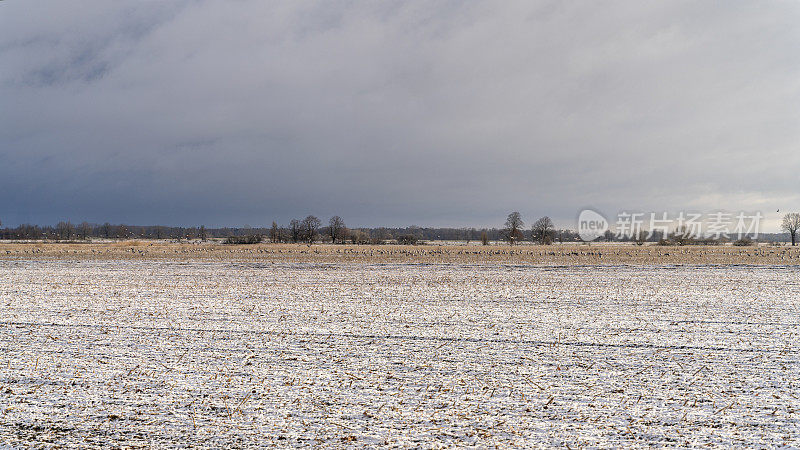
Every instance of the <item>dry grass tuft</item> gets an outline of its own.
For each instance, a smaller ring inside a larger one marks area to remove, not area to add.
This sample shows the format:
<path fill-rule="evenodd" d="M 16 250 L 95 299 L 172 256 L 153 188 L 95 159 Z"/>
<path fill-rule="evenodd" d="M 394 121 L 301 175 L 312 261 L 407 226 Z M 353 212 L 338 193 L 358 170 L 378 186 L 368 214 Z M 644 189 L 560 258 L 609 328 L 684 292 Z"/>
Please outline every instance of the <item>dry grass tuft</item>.
<path fill-rule="evenodd" d="M 116 248 L 125 247 L 132 247 L 145 246 L 146 244 L 145 242 L 138 240 L 124 240 L 126 241 L 112 242 L 114 243 L 104 244 L 110 247 Z"/>

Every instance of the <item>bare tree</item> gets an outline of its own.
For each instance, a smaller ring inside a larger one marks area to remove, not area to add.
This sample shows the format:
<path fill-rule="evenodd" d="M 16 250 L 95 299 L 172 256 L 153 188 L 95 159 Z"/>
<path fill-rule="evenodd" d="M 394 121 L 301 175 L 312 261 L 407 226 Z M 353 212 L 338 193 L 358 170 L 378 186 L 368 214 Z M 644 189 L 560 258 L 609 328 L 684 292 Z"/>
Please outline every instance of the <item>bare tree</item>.
<path fill-rule="evenodd" d="M 647 241 L 648 233 L 646 230 L 639 230 L 637 234 L 635 236 L 635 244 L 639 246 L 642 246 Z"/>
<path fill-rule="evenodd" d="M 204 225 L 201 225 L 198 231 L 198 236 L 202 241 L 206 241 L 207 239 L 207 233 L 206 229 Z"/>
<path fill-rule="evenodd" d="M 270 230 L 269 234 L 270 240 L 273 243 L 278 243 L 280 239 L 280 233 L 279 228 L 276 222 L 274 221 L 273 220 Z"/>
<path fill-rule="evenodd" d="M 481 232 L 481 242 L 484 246 L 489 244 L 489 240 L 487 230 L 486 232 L 485 230 Z"/>
<path fill-rule="evenodd" d="M 514 211 L 508 215 L 503 232 L 504 238 L 508 241 L 510 245 L 514 245 L 515 243 L 523 238 L 522 228 L 524 227 L 524 223 L 519 212 Z"/>
<path fill-rule="evenodd" d="M 72 224 L 68 221 L 61 221 L 56 226 L 56 231 L 59 239 L 64 240 L 71 240 L 74 232 L 74 228 Z"/>
<path fill-rule="evenodd" d="M 16 234 L 17 238 L 24 239 L 40 239 L 44 236 L 45 238 L 46 236 L 43 231 L 39 226 L 27 224 L 22 224 L 16 228 Z"/>
<path fill-rule="evenodd" d="M 471 231 L 469 228 L 465 227 L 460 229 L 460 232 L 462 240 L 464 240 L 467 245 L 470 241 L 472 236 L 471 235 Z"/>
<path fill-rule="evenodd" d="M 92 229 L 91 230 L 91 225 L 87 222 L 84 221 L 79 225 L 78 232 L 82 240 L 86 240 L 91 233 Z"/>
<path fill-rule="evenodd" d="M 781 227 L 783 230 L 789 233 L 791 238 L 792 246 L 796 246 L 796 235 L 799 228 L 800 230 L 800 213 L 789 213 L 784 216 Z"/>
<path fill-rule="evenodd" d="M 126 225 L 122 224 L 120 224 L 117 228 L 117 237 L 121 239 L 127 239 L 130 235 L 130 233 Z"/>
<path fill-rule="evenodd" d="M 313 243 L 316 238 L 319 229 L 321 225 L 321 221 L 316 217 L 312 215 L 308 215 L 301 223 L 301 232 L 303 237 L 309 244 L 313 244 Z"/>
<path fill-rule="evenodd" d="M 349 234 L 350 239 L 353 244 L 364 244 L 369 243 L 369 235 L 364 231 L 360 229 L 351 230 L 350 235 Z"/>
<path fill-rule="evenodd" d="M 692 234 L 689 230 L 686 225 L 682 225 L 676 228 L 675 231 L 668 236 L 670 240 L 681 246 L 689 244 L 695 239 Z"/>
<path fill-rule="evenodd" d="M 302 236 L 301 226 L 301 222 L 296 219 L 292 219 L 289 225 L 290 239 L 292 243 L 296 243 L 300 241 Z"/>
<path fill-rule="evenodd" d="M 197 237 L 198 235 L 198 231 L 196 227 L 191 227 L 186 230 L 186 238 L 187 240 L 191 240 Z"/>
<path fill-rule="evenodd" d="M 531 230 L 532 232 L 532 239 L 542 245 L 551 244 L 554 236 L 554 226 L 552 220 L 548 216 L 544 216 L 536 221 L 533 225 Z"/>
<path fill-rule="evenodd" d="M 343 242 L 346 238 L 346 227 L 344 222 L 342 218 L 338 216 L 332 216 L 329 221 L 328 233 L 331 239 L 332 243 Z"/>

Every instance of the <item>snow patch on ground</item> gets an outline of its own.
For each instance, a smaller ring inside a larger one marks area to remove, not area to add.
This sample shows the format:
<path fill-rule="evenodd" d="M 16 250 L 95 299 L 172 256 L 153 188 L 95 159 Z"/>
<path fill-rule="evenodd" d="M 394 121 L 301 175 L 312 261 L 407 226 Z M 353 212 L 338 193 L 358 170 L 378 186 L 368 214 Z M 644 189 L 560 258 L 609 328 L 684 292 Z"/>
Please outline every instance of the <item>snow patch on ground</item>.
<path fill-rule="evenodd" d="M 675 445 L 752 446 L 799 445 L 800 270 L 786 267 L 558 267 L 391 264 L 267 264 L 120 260 L 116 261 L 0 261 L 0 442 L 7 445 L 126 446 L 166 445 L 233 446 L 263 445 L 518 446 L 632 446 Z"/>

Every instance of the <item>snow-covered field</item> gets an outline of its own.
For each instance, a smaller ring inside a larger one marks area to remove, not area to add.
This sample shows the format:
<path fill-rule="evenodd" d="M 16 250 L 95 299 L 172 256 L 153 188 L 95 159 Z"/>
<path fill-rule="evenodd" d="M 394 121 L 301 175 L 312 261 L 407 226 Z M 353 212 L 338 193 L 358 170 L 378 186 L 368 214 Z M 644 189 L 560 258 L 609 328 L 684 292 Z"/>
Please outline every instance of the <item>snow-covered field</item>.
<path fill-rule="evenodd" d="M 126 446 L 377 445 L 404 446 L 559 446 L 740 445 L 757 446 L 800 445 L 800 269 L 793 267 L 654 267 L 650 266 L 560 267 L 424 264 L 307 264 L 182 261 L 7 261 L 0 264 L 0 445 Z"/>

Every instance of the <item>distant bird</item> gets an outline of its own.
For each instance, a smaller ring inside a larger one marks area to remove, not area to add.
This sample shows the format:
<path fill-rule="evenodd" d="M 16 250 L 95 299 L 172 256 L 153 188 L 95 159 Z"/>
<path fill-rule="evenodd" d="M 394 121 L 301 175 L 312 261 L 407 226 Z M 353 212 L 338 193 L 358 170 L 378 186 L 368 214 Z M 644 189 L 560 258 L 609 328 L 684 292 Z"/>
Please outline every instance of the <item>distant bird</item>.
<path fill-rule="evenodd" d="M 779 213 L 780 211 L 780 209 L 779 209 L 775 212 Z"/>

